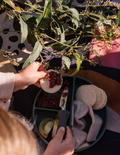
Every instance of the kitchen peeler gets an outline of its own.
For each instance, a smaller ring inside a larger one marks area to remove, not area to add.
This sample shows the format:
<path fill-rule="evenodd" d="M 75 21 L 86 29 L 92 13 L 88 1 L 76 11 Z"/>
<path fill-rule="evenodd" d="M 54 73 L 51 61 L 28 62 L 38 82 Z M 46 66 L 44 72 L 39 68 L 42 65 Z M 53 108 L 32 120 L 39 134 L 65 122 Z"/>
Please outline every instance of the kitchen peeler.
<path fill-rule="evenodd" d="M 57 130 L 61 127 L 63 126 L 65 128 L 65 132 L 63 140 L 64 138 L 65 140 L 66 130 L 66 119 L 68 114 L 68 110 L 66 110 L 66 106 L 68 94 L 68 87 L 65 87 L 63 91 L 61 96 L 59 106 L 61 107 L 61 111 L 60 109 L 58 113 L 59 117 L 59 121 Z"/>

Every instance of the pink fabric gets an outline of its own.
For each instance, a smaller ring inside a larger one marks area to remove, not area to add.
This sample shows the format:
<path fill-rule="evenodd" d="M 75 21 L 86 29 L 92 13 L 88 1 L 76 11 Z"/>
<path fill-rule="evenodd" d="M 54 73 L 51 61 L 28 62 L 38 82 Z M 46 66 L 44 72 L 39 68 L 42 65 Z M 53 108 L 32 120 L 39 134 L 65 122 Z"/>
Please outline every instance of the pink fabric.
<path fill-rule="evenodd" d="M 97 51 L 99 54 L 101 58 L 101 65 L 106 67 L 110 67 L 120 69 L 120 39 L 113 40 L 112 44 L 108 43 L 104 44 L 104 42 L 100 43 L 99 42 L 101 41 L 95 41 L 97 40 L 93 39 L 91 46 L 90 52 L 89 59 L 94 59 L 97 63 L 98 61 L 98 60 L 95 55 L 94 52 L 92 52 L 93 49 Z M 106 49 L 111 45 L 112 45 L 111 49 Z"/>

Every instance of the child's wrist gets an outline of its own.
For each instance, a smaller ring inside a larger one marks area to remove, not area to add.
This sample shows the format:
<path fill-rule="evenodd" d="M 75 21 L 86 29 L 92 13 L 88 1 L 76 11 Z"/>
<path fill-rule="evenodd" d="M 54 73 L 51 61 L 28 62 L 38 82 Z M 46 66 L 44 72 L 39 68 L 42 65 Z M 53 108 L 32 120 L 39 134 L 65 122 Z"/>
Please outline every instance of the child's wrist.
<path fill-rule="evenodd" d="M 24 78 L 22 77 L 20 73 L 16 73 L 15 76 L 15 81 L 14 88 L 14 92 L 21 89 L 25 89 L 27 85 Z"/>

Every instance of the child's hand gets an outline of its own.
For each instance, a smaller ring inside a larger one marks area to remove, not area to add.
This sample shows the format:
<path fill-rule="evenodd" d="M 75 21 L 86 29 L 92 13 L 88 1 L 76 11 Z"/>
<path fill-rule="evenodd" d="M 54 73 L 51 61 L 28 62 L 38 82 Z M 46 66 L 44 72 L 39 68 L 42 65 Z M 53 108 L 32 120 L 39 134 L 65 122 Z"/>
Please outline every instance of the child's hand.
<path fill-rule="evenodd" d="M 28 85 L 34 84 L 35 85 L 38 87 L 40 87 L 40 79 L 45 77 L 46 73 L 47 73 L 45 69 L 43 67 L 39 62 L 34 62 L 27 67 L 20 71 L 19 73 L 15 74 L 15 79 L 14 92 L 20 89 L 24 89 L 28 87 Z"/>
<path fill-rule="evenodd" d="M 66 136 L 65 140 L 63 140 L 64 133 L 65 131 L 65 129 L 66 128 L 62 127 L 58 130 L 57 134 L 49 143 L 46 150 L 43 155 L 72 155 L 74 151 L 75 140 L 73 136 L 72 135 L 72 134 L 70 129 L 67 125 Z"/>

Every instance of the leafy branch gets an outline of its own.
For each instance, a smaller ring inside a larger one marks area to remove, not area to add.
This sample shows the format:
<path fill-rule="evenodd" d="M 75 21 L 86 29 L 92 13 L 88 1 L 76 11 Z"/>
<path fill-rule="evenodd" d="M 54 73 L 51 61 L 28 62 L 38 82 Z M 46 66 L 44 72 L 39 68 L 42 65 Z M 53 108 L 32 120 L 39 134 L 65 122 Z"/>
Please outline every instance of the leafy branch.
<path fill-rule="evenodd" d="M 60 55 L 65 67 L 62 67 L 66 72 L 69 71 L 71 63 L 72 56 L 76 62 L 76 70 L 71 75 L 71 76 L 77 73 L 81 67 L 83 60 L 89 61 L 91 64 L 96 65 L 92 60 L 85 59 L 83 55 L 85 51 L 89 49 L 92 40 L 94 38 L 99 41 L 109 42 L 112 43 L 112 40 L 120 37 L 120 12 L 119 10 L 120 6 L 119 4 L 108 1 L 103 2 L 102 0 L 87 1 L 86 5 L 71 6 L 71 0 L 38 0 L 33 4 L 28 0 L 24 3 L 24 7 L 21 7 L 21 3 L 16 0 L 3 0 L 0 3 L 0 9 L 5 10 L 8 18 L 14 18 L 10 12 L 11 10 L 20 21 L 21 33 L 21 44 L 27 39 L 30 44 L 34 47 L 32 52 L 23 64 L 23 68 L 24 68 L 33 62 L 37 60 L 41 60 L 41 62 L 49 68 L 48 64 L 44 63 L 44 59 L 41 53 L 44 49 L 49 52 L 48 47 L 51 47 L 53 50 L 52 54 L 56 55 Z M 90 37 L 91 39 L 87 44 L 80 45 L 80 40 L 84 37 Z M 101 64 L 100 55 L 94 49 L 93 53 L 94 52 L 99 61 L 100 66 Z M 84 47 L 80 53 L 78 49 Z M 114 7 L 114 11 L 111 11 L 111 7 Z M 112 15 L 108 13 L 112 13 Z M 61 51 L 65 51 L 64 53 Z"/>

